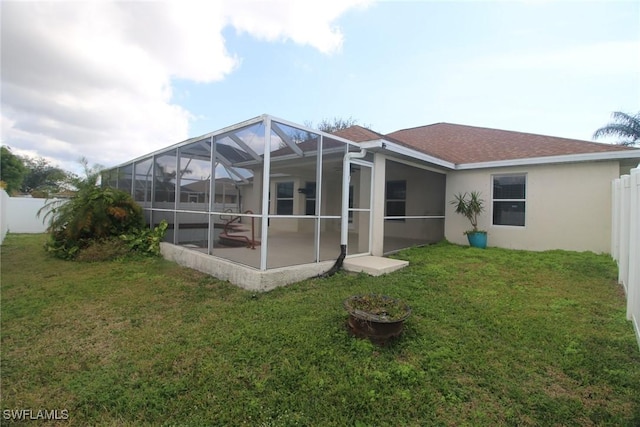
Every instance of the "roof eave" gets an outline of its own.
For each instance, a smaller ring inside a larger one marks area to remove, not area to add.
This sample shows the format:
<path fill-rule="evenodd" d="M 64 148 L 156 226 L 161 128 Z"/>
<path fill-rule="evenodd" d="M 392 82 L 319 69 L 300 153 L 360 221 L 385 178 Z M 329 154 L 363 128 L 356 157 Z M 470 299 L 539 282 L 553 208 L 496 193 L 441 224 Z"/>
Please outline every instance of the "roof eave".
<path fill-rule="evenodd" d="M 549 164 L 574 163 L 583 162 L 634 159 L 640 159 L 640 150 L 634 151 L 627 150 L 623 151 L 589 153 L 539 157 L 516 159 L 471 163 L 463 163 L 455 165 L 455 170 L 465 170 L 491 168 L 515 166 L 523 166 Z"/>
<path fill-rule="evenodd" d="M 407 156 L 418 160 L 426 162 L 448 169 L 452 170 L 456 169 L 456 165 L 453 163 L 421 152 L 387 140 L 385 139 L 377 139 L 379 140 L 366 141 L 359 144 L 362 148 L 372 151 L 388 151 L 395 154 Z"/>

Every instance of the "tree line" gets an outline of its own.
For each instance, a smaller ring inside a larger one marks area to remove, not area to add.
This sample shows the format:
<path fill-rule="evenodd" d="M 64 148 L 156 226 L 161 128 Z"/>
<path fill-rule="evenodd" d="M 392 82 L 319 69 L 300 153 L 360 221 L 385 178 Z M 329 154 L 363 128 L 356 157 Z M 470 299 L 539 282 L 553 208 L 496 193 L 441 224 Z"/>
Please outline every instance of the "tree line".
<path fill-rule="evenodd" d="M 18 156 L 13 153 L 10 147 L 3 145 L 0 149 L 0 177 L 3 187 L 9 195 L 23 194 L 27 194 L 37 198 L 47 198 L 51 196 L 62 192 L 71 188 L 71 184 L 78 176 L 53 165 L 48 161 L 41 157 Z"/>

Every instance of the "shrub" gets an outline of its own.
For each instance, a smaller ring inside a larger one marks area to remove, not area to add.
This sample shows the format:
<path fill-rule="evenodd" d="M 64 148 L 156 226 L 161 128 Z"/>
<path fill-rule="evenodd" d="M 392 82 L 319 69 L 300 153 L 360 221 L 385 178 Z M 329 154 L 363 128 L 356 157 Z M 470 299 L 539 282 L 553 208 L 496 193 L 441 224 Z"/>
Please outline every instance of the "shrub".
<path fill-rule="evenodd" d="M 123 241 L 120 238 L 111 238 L 95 241 L 91 241 L 88 246 L 78 251 L 75 260 L 79 261 L 90 262 L 106 261 L 111 260 L 125 256 L 130 253 L 130 247 Z"/>
<path fill-rule="evenodd" d="M 142 253 L 147 255 L 158 256 L 160 255 L 160 244 L 163 240 L 169 224 L 163 219 L 160 224 L 152 229 L 133 230 L 130 234 L 122 234 L 120 237 L 128 246 L 130 250 Z"/>
<path fill-rule="evenodd" d="M 76 257 L 79 251 L 88 247 L 92 243 L 140 230 L 144 227 L 144 218 L 141 207 L 135 202 L 129 193 L 109 187 L 101 187 L 97 186 L 99 171 L 88 169 L 84 160 L 85 170 L 88 176 L 84 179 L 77 179 L 73 184 L 78 189 L 74 196 L 68 201 L 53 201 L 45 205 L 39 213 L 46 211 L 45 220 L 49 217 L 49 228 L 50 238 L 45 245 L 47 250 L 59 258 L 72 259 Z"/>
<path fill-rule="evenodd" d="M 76 195 L 66 203 L 53 202 L 56 206 L 45 205 L 50 207 L 51 220 L 49 226 L 50 238 L 45 247 L 55 255 L 61 258 L 68 259 L 74 258 L 79 250 L 86 248 L 92 242 L 114 237 L 140 229 L 144 226 L 144 219 L 141 208 L 131 197 L 128 193 L 108 187 L 103 188 L 93 187 L 80 189 Z"/>

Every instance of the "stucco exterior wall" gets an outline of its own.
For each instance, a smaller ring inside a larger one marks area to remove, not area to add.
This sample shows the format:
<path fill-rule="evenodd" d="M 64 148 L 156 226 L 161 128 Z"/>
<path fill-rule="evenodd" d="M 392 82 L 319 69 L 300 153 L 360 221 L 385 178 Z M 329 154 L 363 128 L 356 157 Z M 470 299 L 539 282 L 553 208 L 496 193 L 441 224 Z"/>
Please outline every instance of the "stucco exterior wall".
<path fill-rule="evenodd" d="M 565 164 L 483 169 L 450 173 L 447 178 L 445 238 L 453 243 L 468 244 L 464 232 L 471 228 L 467 219 L 455 213 L 453 206 L 448 202 L 459 192 L 481 191 L 487 208 L 479 220 L 479 228 L 488 231 L 488 246 L 539 251 L 557 249 L 610 253 L 611 231 L 611 181 L 619 176 L 620 167 L 617 161 Z M 524 227 L 492 225 L 492 174 L 526 174 L 526 210 Z"/>

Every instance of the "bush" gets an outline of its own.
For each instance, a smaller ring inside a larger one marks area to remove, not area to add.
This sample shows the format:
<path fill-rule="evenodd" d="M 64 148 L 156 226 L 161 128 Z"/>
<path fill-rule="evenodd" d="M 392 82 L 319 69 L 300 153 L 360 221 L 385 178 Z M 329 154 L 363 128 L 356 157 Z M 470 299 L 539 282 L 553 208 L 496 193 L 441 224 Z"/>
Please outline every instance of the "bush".
<path fill-rule="evenodd" d="M 76 179 L 72 184 L 78 189 L 75 195 L 68 201 L 53 201 L 45 205 L 40 212 L 46 212 L 45 219 L 49 218 L 49 225 L 48 230 L 51 236 L 45 246 L 47 250 L 59 258 L 70 259 L 77 257 L 79 252 L 98 242 L 104 242 L 124 234 L 135 233 L 142 229 L 145 223 L 142 209 L 133 199 L 129 193 L 109 187 L 97 187 L 99 172 L 88 168 L 84 159 L 85 170 L 88 176 L 84 179 Z"/>
<path fill-rule="evenodd" d="M 130 248 L 125 242 L 118 238 L 110 238 L 91 242 L 86 247 L 80 250 L 79 250 L 75 259 L 76 261 L 91 262 L 106 261 L 116 259 L 125 256 L 131 252 Z"/>
<path fill-rule="evenodd" d="M 166 222 L 151 230 L 146 228 L 142 210 L 129 193 L 109 187 L 101 187 L 97 185 L 100 172 L 100 166 L 88 167 L 88 162 L 84 157 L 81 161 L 85 170 L 86 178 L 73 177 L 70 182 L 78 190 L 70 200 L 55 200 L 46 204 L 38 213 L 46 212 L 44 220 L 50 219 L 48 229 L 50 236 L 44 247 L 58 258 L 94 261 L 116 258 L 133 251 L 151 255 L 160 255 L 159 245 L 163 238 L 167 228 Z"/>
<path fill-rule="evenodd" d="M 134 230 L 130 233 L 121 235 L 120 238 L 128 245 L 129 249 L 146 255 L 159 256 L 160 254 L 160 244 L 163 240 L 169 224 L 163 219 L 159 225 L 152 229 Z"/>

